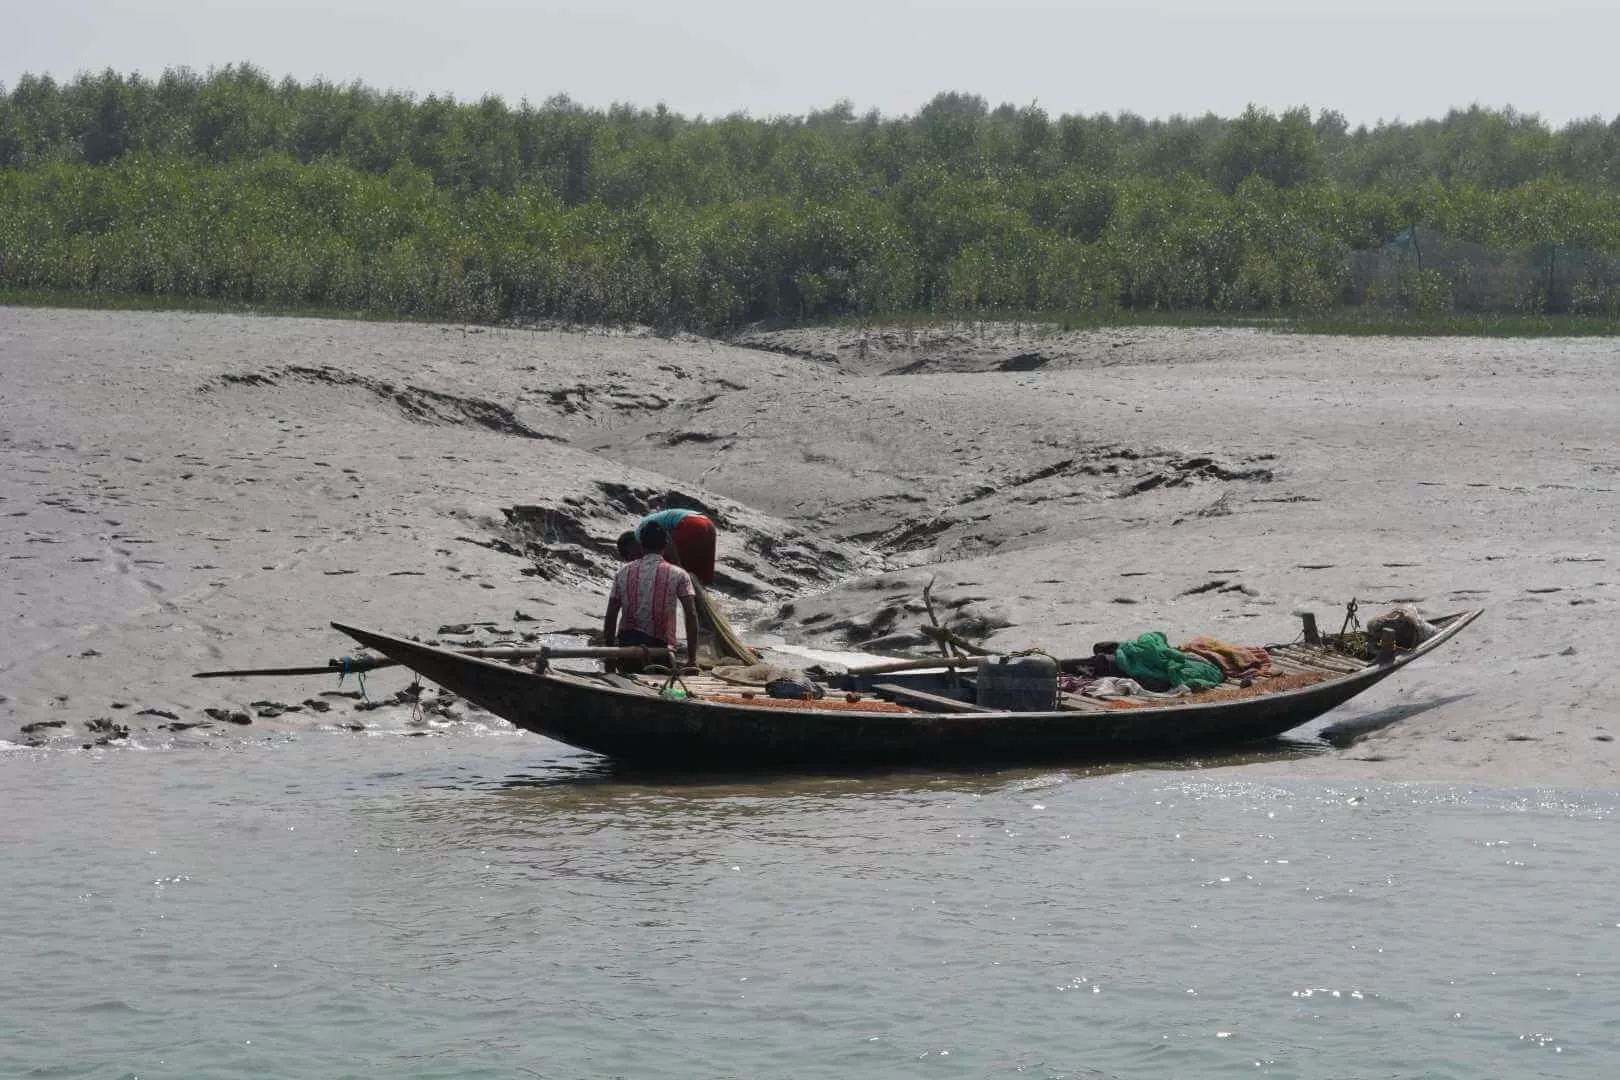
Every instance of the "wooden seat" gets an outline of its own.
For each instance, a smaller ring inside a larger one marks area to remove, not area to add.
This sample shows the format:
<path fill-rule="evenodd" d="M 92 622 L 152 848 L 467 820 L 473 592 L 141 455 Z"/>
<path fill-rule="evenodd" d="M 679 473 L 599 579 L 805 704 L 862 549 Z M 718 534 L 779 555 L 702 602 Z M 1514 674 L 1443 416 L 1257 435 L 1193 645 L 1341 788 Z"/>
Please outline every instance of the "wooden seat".
<path fill-rule="evenodd" d="M 1068 692 L 1062 692 L 1059 696 L 1059 706 L 1062 710 L 1081 712 L 1105 712 L 1110 710 L 1103 701 Z"/>
<path fill-rule="evenodd" d="M 989 713 L 1001 711 L 947 697 L 909 688 L 901 685 L 890 683 L 877 683 L 872 685 L 872 690 L 881 696 L 901 699 L 928 707 L 931 711 L 945 711 L 970 713 Z"/>

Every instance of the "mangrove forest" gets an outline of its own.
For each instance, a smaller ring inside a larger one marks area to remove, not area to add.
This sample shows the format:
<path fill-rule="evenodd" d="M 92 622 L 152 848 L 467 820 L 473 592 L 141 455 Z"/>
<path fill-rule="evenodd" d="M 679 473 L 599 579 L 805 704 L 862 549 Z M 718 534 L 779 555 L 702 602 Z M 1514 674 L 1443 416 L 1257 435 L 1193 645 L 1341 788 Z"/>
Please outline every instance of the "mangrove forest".
<path fill-rule="evenodd" d="M 1620 123 L 1594 118 L 1553 129 L 1534 116 L 1474 106 L 1437 119 L 1351 127 L 1333 110 L 1251 108 L 1236 118 L 1050 114 L 1037 104 L 993 106 L 974 94 L 941 93 L 913 115 L 890 117 L 839 103 L 804 116 L 689 118 L 660 107 L 589 108 L 565 98 L 513 105 L 493 96 L 475 103 L 325 82 L 276 81 L 248 64 L 199 73 L 27 75 L 0 91 L 0 290 L 7 294 L 119 296 L 486 322 L 553 320 L 722 331 L 753 323 L 966 315 L 1167 312 L 1256 317 L 1350 309 L 1431 314 L 1620 316 Z"/>

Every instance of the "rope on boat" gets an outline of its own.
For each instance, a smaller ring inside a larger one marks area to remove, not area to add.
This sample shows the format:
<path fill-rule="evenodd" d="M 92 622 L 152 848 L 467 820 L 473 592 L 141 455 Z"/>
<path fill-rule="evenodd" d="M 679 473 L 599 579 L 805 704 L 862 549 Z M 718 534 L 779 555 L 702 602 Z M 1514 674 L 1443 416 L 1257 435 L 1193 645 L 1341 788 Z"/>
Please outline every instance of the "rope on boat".
<path fill-rule="evenodd" d="M 345 655 L 339 659 L 338 668 L 340 676 L 338 686 L 341 688 L 346 678 L 351 672 L 352 657 Z M 369 701 L 366 684 L 365 671 L 357 668 L 352 672 L 356 677 L 357 685 L 363 701 Z"/>
<path fill-rule="evenodd" d="M 1346 606 L 1346 613 L 1344 621 L 1341 627 L 1340 635 L 1341 639 L 1351 632 L 1359 632 L 1361 628 L 1358 616 L 1359 604 L 1353 596 Z"/>

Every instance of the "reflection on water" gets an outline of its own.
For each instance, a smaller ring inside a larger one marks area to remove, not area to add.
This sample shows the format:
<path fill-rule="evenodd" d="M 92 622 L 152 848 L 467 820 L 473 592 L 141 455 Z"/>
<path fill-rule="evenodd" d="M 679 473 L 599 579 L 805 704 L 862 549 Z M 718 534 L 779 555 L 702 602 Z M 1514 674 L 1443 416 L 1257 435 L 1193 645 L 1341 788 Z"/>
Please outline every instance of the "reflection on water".
<path fill-rule="evenodd" d="M 331 735 L 211 751 L 0 757 L 10 813 L 0 822 L 8 979 L 0 981 L 0 1076 L 946 1076 L 1608 1076 L 1620 1050 L 1620 908 L 1610 869 L 1619 853 L 1611 795 L 1294 782 L 1284 753 L 1245 770 L 1063 769 L 678 778 L 617 770 L 566 750 L 514 774 L 511 758 L 539 756 L 531 739 L 347 739 Z"/>
<path fill-rule="evenodd" d="M 495 786 L 514 792 L 555 788 L 591 790 L 608 799 L 620 791 L 639 793 L 659 789 L 697 798 L 749 793 L 764 795 L 867 792 L 872 793 L 971 788 L 976 785 L 999 786 L 1025 777 L 1050 775 L 1054 766 L 931 766 L 919 768 L 851 767 L 702 772 L 689 769 L 661 770 L 587 755 L 576 760 L 549 762 L 530 771 L 506 775 L 498 780 L 470 779 L 469 787 Z M 1280 738 L 1251 743 L 1241 749 L 1197 757 L 1076 764 L 1061 767 L 1063 776 L 1090 777 L 1152 770 L 1181 771 L 1281 762 L 1322 753 L 1329 747 L 1321 741 Z"/>

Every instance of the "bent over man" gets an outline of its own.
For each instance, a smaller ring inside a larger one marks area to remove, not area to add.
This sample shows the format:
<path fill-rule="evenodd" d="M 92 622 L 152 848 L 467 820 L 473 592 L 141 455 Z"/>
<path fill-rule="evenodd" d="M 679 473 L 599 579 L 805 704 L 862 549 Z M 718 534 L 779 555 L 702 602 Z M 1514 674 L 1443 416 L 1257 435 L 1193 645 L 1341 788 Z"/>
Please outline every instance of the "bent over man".
<path fill-rule="evenodd" d="M 684 611 L 687 667 L 697 666 L 698 626 L 693 583 L 686 571 L 667 561 L 661 554 L 670 540 L 658 522 L 645 522 L 638 531 L 645 554 L 620 566 L 616 574 L 603 624 L 603 640 L 606 645 L 646 646 L 653 648 L 673 648 L 677 639 L 676 607 Z"/>
<path fill-rule="evenodd" d="M 715 577 L 716 529 L 710 518 L 699 512 L 685 509 L 673 508 L 655 512 L 643 518 L 636 531 L 643 549 L 648 552 L 662 552 L 667 560 L 685 569 L 704 586 L 712 585 Z M 663 544 L 656 546 L 649 541 L 646 531 L 652 525 L 658 525 L 666 539 Z"/>

